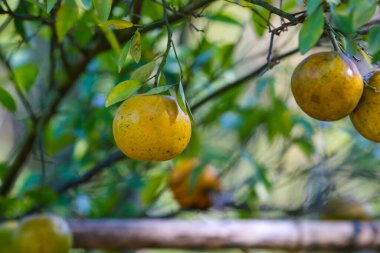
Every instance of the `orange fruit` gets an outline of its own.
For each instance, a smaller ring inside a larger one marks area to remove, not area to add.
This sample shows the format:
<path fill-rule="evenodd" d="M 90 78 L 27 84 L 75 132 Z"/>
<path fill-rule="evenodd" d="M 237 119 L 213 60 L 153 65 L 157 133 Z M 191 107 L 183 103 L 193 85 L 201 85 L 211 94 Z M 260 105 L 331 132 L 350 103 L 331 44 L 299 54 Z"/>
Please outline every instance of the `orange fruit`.
<path fill-rule="evenodd" d="M 15 251 L 15 232 L 17 228 L 18 224 L 16 221 L 5 221 L 7 222 L 0 223 L 0 253 L 14 253 Z"/>
<path fill-rule="evenodd" d="M 354 199 L 349 198 L 345 197 L 334 197 L 328 199 L 326 203 L 321 208 L 319 214 L 319 218 L 323 220 L 368 220 L 372 219 L 370 213 L 364 204 Z"/>
<path fill-rule="evenodd" d="M 187 146 L 190 140 L 191 134 L 191 122 L 189 116 L 182 111 L 173 97 L 160 95 L 136 95 L 124 101 L 117 111 L 113 121 L 113 133 L 116 144 L 126 156 L 136 160 L 149 161 L 162 161 L 172 159 L 181 153 Z"/>
<path fill-rule="evenodd" d="M 72 245 L 72 235 L 69 226 L 66 221 L 59 217 L 51 215 L 40 215 L 36 216 L 31 216 L 23 219 L 15 233 L 15 237 L 17 250 L 18 253 L 68 253 Z"/>
<path fill-rule="evenodd" d="M 200 163 L 198 159 L 189 159 L 185 160 L 179 161 L 169 176 L 169 185 L 174 197 L 181 207 L 188 209 L 192 208 L 199 209 L 204 209 L 209 208 L 212 204 L 212 194 L 220 191 L 221 187 L 221 183 L 217 173 L 216 168 L 211 165 L 208 165 L 203 168 L 199 175 L 194 174 Z"/>
<path fill-rule="evenodd" d="M 350 116 L 351 121 L 356 129 L 361 135 L 370 140 L 376 142 L 380 142 L 380 71 L 374 71 L 367 75 L 365 78 L 367 85 L 364 90 L 363 95 L 357 106 Z"/>
<path fill-rule="evenodd" d="M 346 56 L 337 52 L 322 52 L 311 55 L 299 64 L 292 75 L 291 86 L 292 92 L 297 103 L 302 110 L 311 117 L 323 121 L 331 121 L 338 120 L 350 114 L 355 108 L 359 101 L 363 91 L 363 80 L 355 64 Z"/>

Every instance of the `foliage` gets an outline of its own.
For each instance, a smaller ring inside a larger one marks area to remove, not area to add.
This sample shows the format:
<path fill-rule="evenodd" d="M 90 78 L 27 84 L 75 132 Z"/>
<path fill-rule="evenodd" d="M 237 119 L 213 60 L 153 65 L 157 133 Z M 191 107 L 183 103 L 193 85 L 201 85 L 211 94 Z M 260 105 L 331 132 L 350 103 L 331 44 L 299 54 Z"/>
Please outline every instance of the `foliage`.
<path fill-rule="evenodd" d="M 355 134 L 347 120 L 330 123 L 318 122 L 308 117 L 297 108 L 290 94 L 290 77 L 295 65 L 305 56 L 295 56 L 299 49 L 303 54 L 322 46 L 325 51 L 334 46 L 354 59 L 364 69 L 380 60 L 379 21 L 374 17 L 378 4 L 377 0 L 355 1 L 307 1 L 285 0 L 281 1 L 241 0 L 216 1 L 208 0 L 145 0 L 141 1 L 97 0 L 22 0 L 0 2 L 0 108 L 0 209 L 1 220 L 42 211 L 50 211 L 69 218 L 193 217 L 260 218 L 313 217 L 328 196 L 348 195 L 367 203 L 377 216 L 380 212 L 378 203 L 379 147 Z M 112 136 L 112 121 L 119 102 L 136 93 L 145 94 L 170 94 L 176 97 L 182 109 L 194 117 L 192 137 L 189 147 L 179 158 L 194 157 L 218 167 L 223 184 L 223 194 L 212 209 L 201 212 L 180 209 L 167 187 L 167 176 L 176 160 L 157 163 L 135 161 L 127 158 L 118 151 Z"/>

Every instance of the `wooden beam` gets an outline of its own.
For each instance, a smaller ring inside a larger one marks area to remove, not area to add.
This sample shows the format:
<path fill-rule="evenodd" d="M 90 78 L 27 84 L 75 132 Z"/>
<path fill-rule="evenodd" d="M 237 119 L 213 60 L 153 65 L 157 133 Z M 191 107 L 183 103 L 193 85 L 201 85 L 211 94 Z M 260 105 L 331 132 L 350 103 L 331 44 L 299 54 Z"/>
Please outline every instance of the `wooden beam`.
<path fill-rule="evenodd" d="M 74 244 L 75 248 L 96 249 L 125 249 L 148 248 L 173 248 L 196 249 L 239 248 L 288 249 L 373 249 L 380 250 L 380 222 L 331 222 L 309 221 L 267 220 L 221 220 L 217 221 L 181 220 L 146 219 L 142 220 L 73 220 L 69 222 L 74 235 Z"/>

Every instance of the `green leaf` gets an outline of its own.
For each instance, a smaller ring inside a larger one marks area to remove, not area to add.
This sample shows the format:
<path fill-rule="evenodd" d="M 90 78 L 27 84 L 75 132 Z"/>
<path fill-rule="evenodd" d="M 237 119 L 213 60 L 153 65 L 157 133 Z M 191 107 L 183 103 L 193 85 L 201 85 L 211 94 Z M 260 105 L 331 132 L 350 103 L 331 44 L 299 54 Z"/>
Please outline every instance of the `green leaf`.
<path fill-rule="evenodd" d="M 319 40 L 323 32 L 324 25 L 324 21 L 323 8 L 319 7 L 312 15 L 307 17 L 303 25 L 302 26 L 299 36 L 299 42 L 300 52 L 303 54 L 310 50 Z"/>
<path fill-rule="evenodd" d="M 91 9 L 91 1 L 89 0 L 76 0 L 77 6 L 81 8 L 82 9 L 87 10 Z"/>
<path fill-rule="evenodd" d="M 236 19 L 225 14 L 217 14 L 219 15 L 215 15 L 207 16 L 208 19 L 215 21 L 217 21 L 232 25 L 236 25 L 241 26 L 243 25 L 237 20 Z"/>
<path fill-rule="evenodd" d="M 104 25 L 114 29 L 117 30 L 126 29 L 134 26 L 134 24 L 128 21 L 124 20 L 109 20 L 105 22 Z"/>
<path fill-rule="evenodd" d="M 33 85 L 38 74 L 38 69 L 36 65 L 32 64 L 27 64 L 14 68 L 13 74 L 14 73 L 15 80 L 20 87 L 25 91 L 28 91 L 32 86 Z"/>
<path fill-rule="evenodd" d="M 195 123 L 195 121 L 190 107 L 188 103 L 188 101 L 186 101 L 186 108 L 187 114 L 189 117 L 192 123 Z"/>
<path fill-rule="evenodd" d="M 183 87 L 181 80 L 179 84 L 178 91 L 179 91 L 177 95 L 177 101 L 180 107 L 185 114 L 187 114 L 186 101 L 186 100 Z"/>
<path fill-rule="evenodd" d="M 269 17 L 269 11 L 262 7 L 258 6 L 256 7 L 252 7 L 254 11 L 252 13 L 252 21 L 254 29 L 256 33 L 259 37 L 262 37 L 267 29 L 267 21 Z"/>
<path fill-rule="evenodd" d="M 350 0 L 349 4 L 350 10 L 352 13 L 352 20 L 354 29 L 355 29 L 363 25 L 369 21 L 375 13 L 376 11 L 377 0 L 368 0 L 362 1 L 354 0 Z"/>
<path fill-rule="evenodd" d="M 139 32 L 140 31 L 136 31 L 134 35 L 132 40 L 132 44 L 130 49 L 130 53 L 132 57 L 135 61 L 137 64 L 140 61 L 141 57 L 141 36 Z"/>
<path fill-rule="evenodd" d="M 357 45 L 354 40 L 351 39 L 346 37 L 343 37 L 343 43 L 345 50 L 346 54 L 350 57 L 354 56 L 358 53 L 357 46 Z"/>
<path fill-rule="evenodd" d="M 150 89 L 148 92 L 144 93 L 144 95 L 149 95 L 160 94 L 169 90 L 175 86 L 176 85 L 164 85 L 166 86 L 162 86 Z"/>
<path fill-rule="evenodd" d="M 165 86 L 167 83 L 167 81 L 164 74 L 162 73 L 161 73 L 158 84 L 158 86 Z"/>
<path fill-rule="evenodd" d="M 380 51 L 380 25 L 376 25 L 370 29 L 368 36 L 368 47 L 371 54 L 375 54 L 376 52 Z"/>
<path fill-rule="evenodd" d="M 16 110 L 16 104 L 13 98 L 10 93 L 6 90 L 4 88 L 0 87 L 0 102 L 5 108 L 11 112 L 15 112 Z"/>
<path fill-rule="evenodd" d="M 57 31 L 57 33 L 58 41 L 61 42 L 65 36 L 77 21 L 79 16 L 78 8 L 76 4 L 75 0 L 65 0 L 61 5 L 57 13 L 56 22 L 55 26 Z"/>
<path fill-rule="evenodd" d="M 142 66 L 137 69 L 132 73 L 131 78 L 133 80 L 137 80 L 143 82 L 145 82 L 151 75 L 156 65 L 155 61 L 152 61 Z"/>
<path fill-rule="evenodd" d="M 322 5 L 320 4 L 324 1 L 322 0 L 307 0 L 307 15 L 309 16 L 313 14 L 314 12 L 314 11 L 318 10 L 318 8 Z"/>
<path fill-rule="evenodd" d="M 53 8 L 55 5 L 57 1 L 58 0 L 47 0 L 47 9 L 46 9 L 49 14 L 50 12 Z"/>
<path fill-rule="evenodd" d="M 93 0 L 93 3 L 96 11 L 102 22 L 106 22 L 110 14 L 112 5 L 112 0 Z"/>
<path fill-rule="evenodd" d="M 345 33 L 352 34 L 356 33 L 355 32 L 352 15 L 352 12 L 347 4 L 340 4 L 340 5 L 336 7 L 333 5 L 331 5 L 331 11 L 333 19 L 336 25 L 339 29 Z"/>
<path fill-rule="evenodd" d="M 128 80 L 120 83 L 113 88 L 110 92 L 107 98 L 105 106 L 108 107 L 116 103 L 124 100 L 128 98 L 136 92 L 142 87 L 142 83 L 140 81 L 134 80 Z"/>
<path fill-rule="evenodd" d="M 122 69 L 125 65 L 126 63 L 129 50 L 130 46 L 130 41 L 128 41 L 124 46 L 119 57 L 118 70 L 119 74 L 120 73 Z"/>

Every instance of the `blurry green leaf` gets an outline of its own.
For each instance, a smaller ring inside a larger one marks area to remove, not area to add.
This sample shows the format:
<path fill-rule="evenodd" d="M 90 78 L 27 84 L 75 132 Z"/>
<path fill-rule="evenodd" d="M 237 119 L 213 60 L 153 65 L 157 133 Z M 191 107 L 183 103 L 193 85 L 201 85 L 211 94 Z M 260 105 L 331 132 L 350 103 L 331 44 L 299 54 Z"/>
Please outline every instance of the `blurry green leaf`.
<path fill-rule="evenodd" d="M 91 0 L 76 0 L 77 6 L 85 10 L 87 10 L 91 9 Z"/>
<path fill-rule="evenodd" d="M 158 86 L 165 86 L 167 83 L 165 76 L 162 72 L 160 75 L 160 76 L 158 84 Z"/>
<path fill-rule="evenodd" d="M 258 6 L 254 7 L 252 7 L 254 11 L 252 11 L 252 18 L 253 26 L 257 35 L 260 37 L 262 37 L 267 29 L 267 24 L 269 16 L 269 11 L 262 7 Z"/>
<path fill-rule="evenodd" d="M 49 12 L 51 11 L 57 2 L 57 0 L 47 0 L 46 11 Z"/>
<path fill-rule="evenodd" d="M 76 4 L 75 0 L 64 0 L 59 9 L 57 13 L 55 26 L 57 31 L 57 33 L 58 41 L 61 42 L 65 36 L 77 21 L 79 16 L 78 8 Z"/>
<path fill-rule="evenodd" d="M 195 124 L 195 121 L 192 113 L 191 108 L 187 100 L 185 101 L 186 103 L 186 110 L 187 114 L 189 117 L 192 123 Z"/>
<path fill-rule="evenodd" d="M 357 48 L 359 52 L 365 61 L 370 65 L 372 64 L 371 56 L 368 55 L 366 51 L 365 51 L 360 47 Z"/>
<path fill-rule="evenodd" d="M 148 92 L 144 93 L 144 95 L 150 95 L 159 94 L 169 90 L 175 86 L 176 85 L 165 85 L 167 86 L 162 86 L 150 89 Z"/>
<path fill-rule="evenodd" d="M 142 83 L 136 80 L 128 80 L 120 83 L 112 89 L 107 98 L 105 106 L 108 107 L 111 105 L 116 103 L 127 99 L 128 98 L 140 89 L 142 85 Z"/>
<path fill-rule="evenodd" d="M 307 14 L 308 16 L 312 15 L 314 11 L 315 11 L 320 7 L 322 2 L 324 1 L 322 0 L 307 0 Z"/>
<path fill-rule="evenodd" d="M 46 188 L 35 188 L 26 192 L 24 197 L 28 198 L 34 203 L 42 204 L 46 205 L 47 204 L 52 203 L 57 200 L 58 196 L 57 195 L 52 189 Z"/>
<path fill-rule="evenodd" d="M 185 114 L 188 114 L 186 106 L 186 100 L 183 87 L 181 80 L 179 83 L 177 98 L 177 101 L 180 107 Z"/>
<path fill-rule="evenodd" d="M 27 64 L 14 68 L 14 76 L 17 83 L 23 90 L 28 91 L 32 86 L 33 85 L 38 74 L 38 69 L 36 65 L 32 64 Z"/>
<path fill-rule="evenodd" d="M 207 16 L 207 18 L 213 21 L 217 21 L 232 25 L 236 25 L 241 26 L 242 24 L 237 20 L 233 17 L 229 16 L 225 14 L 216 14 L 218 15 L 213 15 Z"/>
<path fill-rule="evenodd" d="M 16 108 L 16 104 L 13 98 L 8 91 L 3 88 L 0 85 L 0 103 L 7 109 L 11 112 L 15 112 Z"/>
<path fill-rule="evenodd" d="M 99 16 L 102 22 L 106 22 L 110 14 L 112 5 L 112 0 L 93 0 L 93 2 L 95 9 Z"/>
<path fill-rule="evenodd" d="M 104 25 L 114 29 L 117 30 L 126 29 L 134 26 L 134 24 L 128 21 L 124 20 L 109 20 L 105 22 Z"/>
<path fill-rule="evenodd" d="M 368 0 L 364 1 L 350 0 L 349 4 L 351 12 L 352 12 L 353 25 L 354 29 L 355 29 L 363 25 L 369 21 L 375 13 L 376 11 L 377 0 Z"/>
<path fill-rule="evenodd" d="M 345 37 L 344 36 L 343 43 L 345 50 L 346 54 L 350 57 L 355 56 L 358 52 L 356 43 L 352 39 Z"/>
<path fill-rule="evenodd" d="M 141 190 L 142 200 L 145 205 L 151 205 L 156 199 L 159 192 L 160 194 L 160 187 L 163 183 L 164 182 L 165 183 L 167 179 L 167 175 L 164 173 L 160 173 L 160 174 L 153 176 L 155 177 L 150 178 L 146 181 L 146 185 L 142 191 Z"/>
<path fill-rule="evenodd" d="M 319 40 L 323 32 L 324 24 L 324 20 L 323 9 L 324 8 L 320 7 L 310 16 L 308 16 L 302 26 L 301 30 L 299 34 L 299 42 L 300 52 L 303 54 L 310 50 Z"/>
<path fill-rule="evenodd" d="M 128 41 L 124 46 L 119 57 L 118 68 L 118 72 L 120 73 L 122 69 L 125 65 L 126 63 L 129 50 L 130 46 L 130 41 Z"/>
<path fill-rule="evenodd" d="M 21 19 L 14 19 L 14 22 L 16 30 L 20 36 L 21 36 L 24 41 L 28 42 L 28 40 L 25 28 L 24 23 Z"/>
<path fill-rule="evenodd" d="M 132 71 L 131 78 L 133 80 L 137 80 L 143 82 L 145 82 L 151 75 L 156 65 L 155 61 L 152 61 L 140 67 L 133 72 Z"/>
<path fill-rule="evenodd" d="M 310 156 L 314 153 L 315 149 L 313 144 L 311 140 L 309 138 L 303 137 L 298 138 L 294 139 L 293 143 L 297 145 L 306 155 Z"/>
<path fill-rule="evenodd" d="M 355 33 L 354 25 L 353 23 L 352 12 L 349 7 L 348 4 L 340 4 L 340 5 L 336 7 L 333 5 L 331 5 L 331 11 L 333 19 L 336 25 L 339 29 L 345 33 L 351 34 Z"/>
<path fill-rule="evenodd" d="M 369 51 L 371 54 L 375 54 L 376 52 L 380 51 L 380 25 L 376 25 L 370 29 L 368 36 L 368 45 Z"/>
<path fill-rule="evenodd" d="M 79 139 L 75 144 L 74 148 L 73 155 L 74 160 L 79 161 L 84 157 L 89 147 L 89 143 L 84 139 Z"/>
<path fill-rule="evenodd" d="M 137 64 L 140 61 L 141 57 L 141 40 L 139 31 L 136 31 L 133 37 L 131 46 L 130 51 L 130 53 L 132 57 L 135 61 Z"/>

